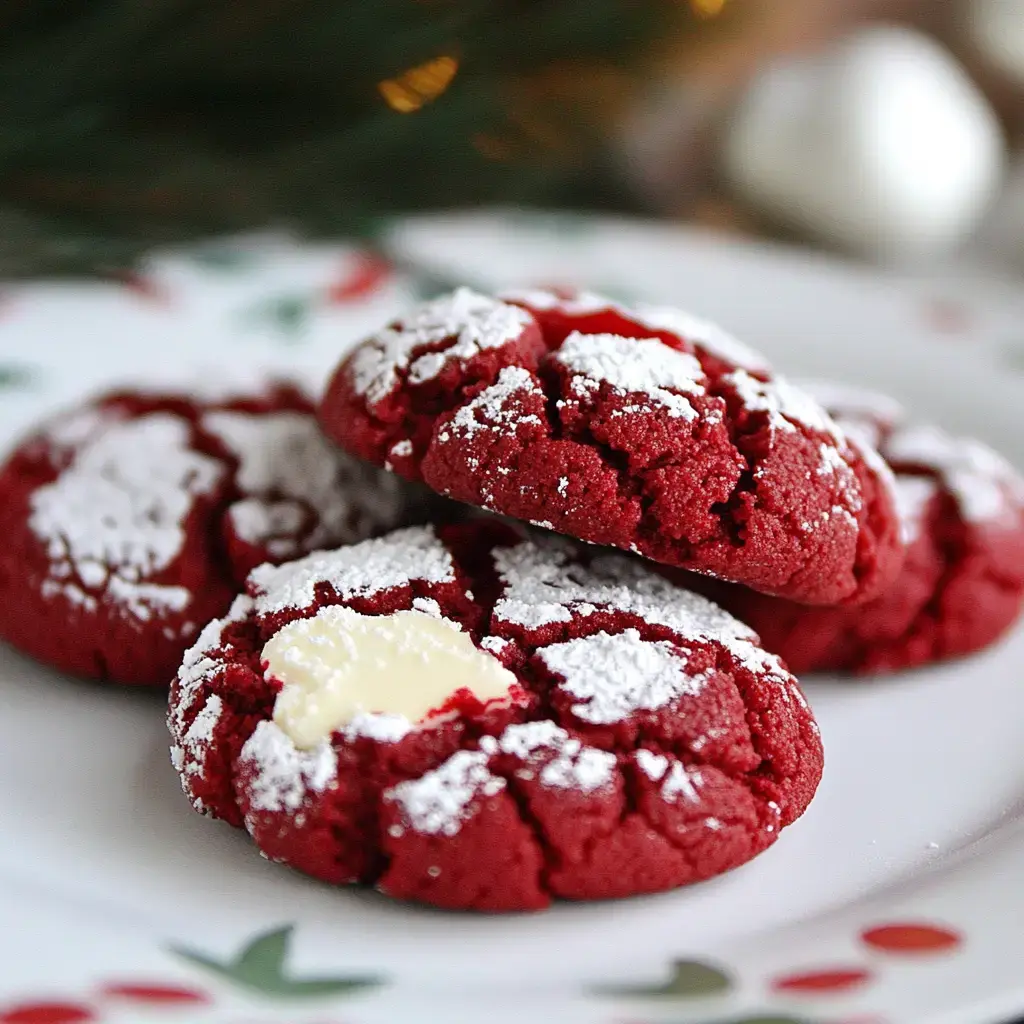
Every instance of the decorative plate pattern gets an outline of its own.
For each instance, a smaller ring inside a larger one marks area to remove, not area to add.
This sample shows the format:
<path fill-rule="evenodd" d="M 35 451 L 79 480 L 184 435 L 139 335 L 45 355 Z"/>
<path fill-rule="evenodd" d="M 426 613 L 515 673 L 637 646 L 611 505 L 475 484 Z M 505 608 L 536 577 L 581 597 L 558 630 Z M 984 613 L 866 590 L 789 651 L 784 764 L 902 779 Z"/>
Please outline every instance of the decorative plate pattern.
<path fill-rule="evenodd" d="M 772 851 L 727 878 L 663 897 L 589 906 L 561 905 L 541 915 L 501 918 L 445 915 L 389 904 L 370 893 L 334 892 L 258 859 L 243 836 L 192 815 L 169 766 L 161 700 L 78 685 L 0 648 L 0 820 L 14 825 L 0 830 L 0 1024 L 57 1024 L 159 1021 L 222 1024 L 372 1024 L 399 1020 L 640 1024 L 862 1024 L 994 1021 L 1024 1011 L 1020 921 L 1024 912 L 1024 758 L 1024 692 L 1018 683 L 1024 632 L 977 659 L 860 687 L 819 679 L 807 687 L 826 738 L 827 766 L 821 793 L 808 814 Z M 579 217 L 482 214 L 404 222 L 391 232 L 389 259 L 342 245 L 303 246 L 272 236 L 227 240 L 189 252 L 159 254 L 133 278 L 101 284 L 43 282 L 6 287 L 0 296 L 0 437 L 6 445 L 32 420 L 94 387 L 137 379 L 171 383 L 289 373 L 317 386 L 346 348 L 415 299 L 463 282 L 481 287 L 582 284 L 618 298 L 676 302 L 723 323 L 795 374 L 841 376 L 891 391 L 918 413 L 979 435 L 1024 464 L 1023 302 L 993 287 L 894 281 L 787 250 L 734 245 L 663 226 Z"/>

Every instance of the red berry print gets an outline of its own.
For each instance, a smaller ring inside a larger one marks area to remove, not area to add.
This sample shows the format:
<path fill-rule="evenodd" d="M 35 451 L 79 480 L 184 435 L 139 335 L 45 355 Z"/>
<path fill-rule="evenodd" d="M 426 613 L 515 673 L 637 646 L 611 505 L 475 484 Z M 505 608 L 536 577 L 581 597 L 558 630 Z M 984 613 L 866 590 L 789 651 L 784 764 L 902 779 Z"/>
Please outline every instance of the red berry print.
<path fill-rule="evenodd" d="M 99 1020 L 90 1009 L 80 1005 L 67 1003 L 39 1003 L 27 1003 L 0 1013 L 0 1024 L 82 1024 Z"/>
<path fill-rule="evenodd" d="M 875 950 L 896 954 L 929 955 L 951 953 L 963 944 L 962 934 L 948 928 L 918 923 L 894 923 L 875 927 L 864 931 L 861 935 L 862 941 Z"/>
<path fill-rule="evenodd" d="M 344 304 L 365 298 L 377 291 L 391 275 L 392 269 L 389 263 L 372 253 L 360 253 L 357 258 L 356 266 L 344 279 L 329 287 L 327 297 L 330 304 Z"/>
<path fill-rule="evenodd" d="M 143 1004 L 156 1005 L 192 1005 L 210 1002 L 209 996 L 200 991 L 182 986 L 155 984 L 123 983 L 105 984 L 99 992 L 102 997 L 108 999 L 116 999 Z"/>
<path fill-rule="evenodd" d="M 860 986 L 867 982 L 871 976 L 869 971 L 857 968 L 827 970 L 790 975 L 776 979 L 772 985 L 774 991 L 797 994 L 829 994 L 845 992 Z"/>

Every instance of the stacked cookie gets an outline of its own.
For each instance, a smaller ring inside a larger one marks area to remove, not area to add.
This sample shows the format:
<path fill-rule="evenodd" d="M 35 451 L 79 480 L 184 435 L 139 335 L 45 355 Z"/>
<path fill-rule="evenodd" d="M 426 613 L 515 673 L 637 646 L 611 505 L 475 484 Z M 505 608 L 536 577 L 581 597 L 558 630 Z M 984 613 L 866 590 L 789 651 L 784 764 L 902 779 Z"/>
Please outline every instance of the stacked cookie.
<path fill-rule="evenodd" d="M 319 405 L 287 384 L 211 402 L 178 395 L 111 394 L 49 422 L 20 446 L 0 473 L 0 636 L 35 657 L 74 674 L 130 685 L 171 685 L 172 762 L 195 809 L 246 829 L 264 854 L 331 883 L 373 885 L 391 896 L 451 908 L 504 911 L 665 890 L 731 870 L 766 849 L 808 806 L 822 774 L 822 748 L 816 724 L 790 669 L 876 672 L 967 653 L 993 642 L 1017 617 L 1024 594 L 1024 482 L 992 451 L 909 423 L 894 402 L 839 388 L 799 389 L 776 375 L 764 359 L 718 329 L 673 309 L 621 306 L 595 296 L 532 292 L 492 298 L 461 290 L 415 309 L 354 349 L 337 369 Z"/>
<path fill-rule="evenodd" d="M 700 587 L 758 631 L 766 645 L 798 673 L 828 671 L 867 675 L 911 668 L 981 651 L 999 639 L 1019 618 L 1024 592 L 1024 480 L 1001 456 L 976 440 L 954 437 L 937 425 L 913 422 L 899 404 L 886 396 L 833 383 L 807 382 L 803 386 L 827 407 L 846 433 L 867 449 L 878 449 L 893 472 L 906 553 L 899 575 L 875 598 L 853 607 L 808 607 L 739 587 L 714 584 Z"/>

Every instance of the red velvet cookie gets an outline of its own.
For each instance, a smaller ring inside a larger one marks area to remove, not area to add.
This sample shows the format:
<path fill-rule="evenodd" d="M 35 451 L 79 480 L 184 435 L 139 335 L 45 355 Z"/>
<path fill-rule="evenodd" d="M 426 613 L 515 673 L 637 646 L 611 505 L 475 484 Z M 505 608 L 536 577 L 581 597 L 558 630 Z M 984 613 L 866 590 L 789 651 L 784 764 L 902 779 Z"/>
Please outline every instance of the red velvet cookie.
<path fill-rule="evenodd" d="M 902 573 L 881 596 L 855 608 L 811 608 L 757 594 L 743 588 L 725 587 L 713 594 L 760 633 L 766 647 L 782 656 L 794 672 L 827 671 L 874 673 L 903 669 L 979 651 L 1000 637 L 1018 619 L 1024 599 L 1024 479 L 997 454 L 977 441 L 953 438 L 937 427 L 909 423 L 899 405 L 883 396 L 834 385 L 808 385 L 852 437 L 858 435 L 878 447 L 895 472 L 898 495 L 909 551 Z"/>
<path fill-rule="evenodd" d="M 757 589 L 816 604 L 856 602 L 869 598 L 893 577 L 904 555 L 891 488 L 816 402 L 770 371 L 762 359 L 719 330 L 674 310 L 644 307 L 629 310 L 589 294 L 567 299 L 542 291 L 498 301 L 463 289 L 414 310 L 356 348 L 337 370 L 319 409 L 324 430 L 348 450 L 450 497 L 594 543 L 630 550 L 656 561 L 742 582 Z"/>
<path fill-rule="evenodd" d="M 579 547 L 559 538 L 528 538 L 518 529 L 491 518 L 442 527 L 416 527 L 281 566 L 257 568 L 226 618 L 212 622 L 186 657 L 170 695 L 171 758 L 196 809 L 247 829 L 264 855 L 334 884 L 373 885 L 392 897 L 460 909 L 507 911 L 542 908 L 555 898 L 590 900 L 670 889 L 727 871 L 766 849 L 807 807 L 821 776 L 822 752 L 817 727 L 793 677 L 747 628 L 701 597 L 680 589 L 628 557 Z"/>
<path fill-rule="evenodd" d="M 219 403 L 201 403 L 183 395 L 112 393 L 52 419 L 16 449 L 0 471 L 0 637 L 39 660 L 77 675 L 126 684 L 167 685 L 204 622 L 226 610 L 251 568 L 265 561 L 279 562 L 321 548 L 359 540 L 410 520 L 399 481 L 336 450 L 319 432 L 310 400 L 291 386 L 279 385 L 257 395 Z"/>

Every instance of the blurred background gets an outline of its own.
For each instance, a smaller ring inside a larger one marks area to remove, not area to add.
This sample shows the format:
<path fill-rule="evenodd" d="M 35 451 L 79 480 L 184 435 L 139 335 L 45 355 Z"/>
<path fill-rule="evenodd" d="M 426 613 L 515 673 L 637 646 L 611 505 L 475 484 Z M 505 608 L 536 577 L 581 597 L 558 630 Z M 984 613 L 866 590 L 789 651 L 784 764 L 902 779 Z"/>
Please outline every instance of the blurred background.
<path fill-rule="evenodd" d="M 1024 0 L 232 0 L 4 0 L 0 19 L 0 275 L 122 272 L 147 248 L 226 233 L 281 226 L 311 237 L 356 236 L 371 244 L 389 215 L 408 210 L 507 204 L 631 213 L 743 236 L 796 240 L 879 264 L 930 265 L 973 254 L 1015 275 L 1024 268 Z"/>

